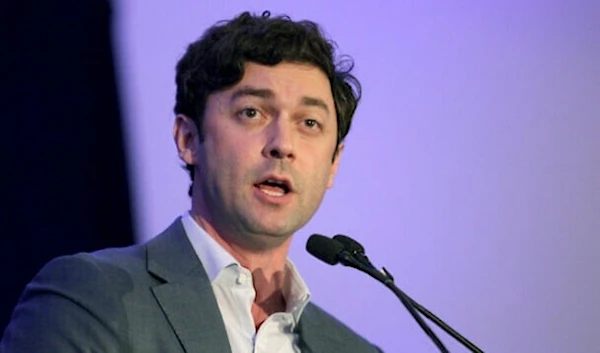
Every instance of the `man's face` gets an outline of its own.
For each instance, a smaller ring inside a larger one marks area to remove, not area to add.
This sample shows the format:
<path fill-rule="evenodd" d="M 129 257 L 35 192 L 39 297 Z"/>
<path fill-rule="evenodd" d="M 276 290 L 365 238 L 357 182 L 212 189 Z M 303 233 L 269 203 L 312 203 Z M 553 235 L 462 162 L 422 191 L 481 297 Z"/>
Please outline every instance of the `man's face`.
<path fill-rule="evenodd" d="M 197 167 L 192 201 L 201 207 L 201 214 L 221 236 L 230 237 L 258 249 L 277 246 L 309 221 L 320 204 L 327 188 L 331 187 L 339 162 L 339 152 L 333 160 L 336 150 L 337 124 L 334 103 L 328 78 L 316 67 L 300 64 L 282 63 L 272 67 L 248 62 L 242 81 L 228 89 L 208 96 L 203 123 L 203 141 L 198 143 L 197 152 L 193 154 L 193 164 Z"/>

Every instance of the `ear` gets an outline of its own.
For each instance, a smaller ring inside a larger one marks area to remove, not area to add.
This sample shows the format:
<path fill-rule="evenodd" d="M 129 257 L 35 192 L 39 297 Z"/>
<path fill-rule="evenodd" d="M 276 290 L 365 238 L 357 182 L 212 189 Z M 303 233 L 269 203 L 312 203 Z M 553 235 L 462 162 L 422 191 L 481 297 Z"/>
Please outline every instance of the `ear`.
<path fill-rule="evenodd" d="M 199 148 L 200 138 L 196 124 L 192 119 L 179 113 L 176 117 L 173 130 L 173 137 L 175 142 L 179 157 L 185 164 L 194 165 L 197 163 L 196 158 Z"/>
<path fill-rule="evenodd" d="M 342 152 L 344 147 L 344 143 L 342 142 L 337 146 L 332 165 L 327 186 L 329 188 L 333 187 L 334 180 L 338 170 Z"/>

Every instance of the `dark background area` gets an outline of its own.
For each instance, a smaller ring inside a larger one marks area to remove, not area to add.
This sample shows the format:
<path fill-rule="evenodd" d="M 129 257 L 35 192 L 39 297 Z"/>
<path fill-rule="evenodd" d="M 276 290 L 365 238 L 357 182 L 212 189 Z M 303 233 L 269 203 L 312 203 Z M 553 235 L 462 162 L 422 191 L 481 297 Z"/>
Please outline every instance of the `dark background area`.
<path fill-rule="evenodd" d="M 0 3 L 0 99 L 2 159 L 2 199 L 0 250 L 0 267 L 3 277 L 0 301 L 0 334 L 6 325 L 24 287 L 47 261 L 57 256 L 108 247 L 129 245 L 134 242 L 123 138 L 111 39 L 111 10 L 109 0 L 64 0 L 60 1 L 6 0 Z"/>

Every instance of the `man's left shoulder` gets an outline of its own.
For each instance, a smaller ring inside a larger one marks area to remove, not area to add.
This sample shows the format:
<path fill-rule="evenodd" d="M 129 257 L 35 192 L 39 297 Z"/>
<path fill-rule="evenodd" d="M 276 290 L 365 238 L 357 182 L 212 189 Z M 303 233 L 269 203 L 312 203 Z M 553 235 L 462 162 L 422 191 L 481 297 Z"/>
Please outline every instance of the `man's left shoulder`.
<path fill-rule="evenodd" d="M 369 353 L 381 353 L 382 351 L 376 346 L 355 332 L 346 325 L 317 305 L 312 303 L 308 303 L 302 314 L 301 323 L 304 333 L 308 333 L 313 339 L 317 338 L 325 341 L 339 348 L 346 347 L 344 352 Z M 308 336 L 304 338 L 310 339 Z"/>

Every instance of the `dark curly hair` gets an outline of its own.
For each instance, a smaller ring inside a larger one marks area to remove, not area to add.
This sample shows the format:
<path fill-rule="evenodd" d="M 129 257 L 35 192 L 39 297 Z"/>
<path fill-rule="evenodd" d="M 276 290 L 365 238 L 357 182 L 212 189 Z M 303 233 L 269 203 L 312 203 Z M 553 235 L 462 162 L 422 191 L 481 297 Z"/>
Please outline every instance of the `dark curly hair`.
<path fill-rule="evenodd" d="M 190 117 L 195 123 L 202 139 L 202 121 L 207 99 L 210 94 L 230 87 L 242 80 L 246 63 L 251 62 L 264 65 L 273 66 L 283 62 L 310 64 L 322 70 L 329 79 L 335 106 L 337 122 L 337 144 L 343 141 L 350 129 L 353 116 L 361 96 L 361 87 L 359 81 L 351 74 L 354 64 L 349 56 L 336 57 L 336 46 L 333 41 L 326 39 L 319 25 L 310 21 L 292 21 L 288 15 L 271 17 L 270 12 L 266 11 L 259 16 L 245 12 L 230 20 L 220 22 L 208 29 L 201 38 L 189 45 L 186 52 L 176 66 L 176 103 L 173 112 Z M 186 165 L 192 180 L 194 180 L 194 166 Z"/>

